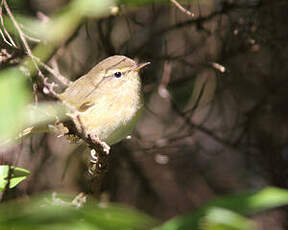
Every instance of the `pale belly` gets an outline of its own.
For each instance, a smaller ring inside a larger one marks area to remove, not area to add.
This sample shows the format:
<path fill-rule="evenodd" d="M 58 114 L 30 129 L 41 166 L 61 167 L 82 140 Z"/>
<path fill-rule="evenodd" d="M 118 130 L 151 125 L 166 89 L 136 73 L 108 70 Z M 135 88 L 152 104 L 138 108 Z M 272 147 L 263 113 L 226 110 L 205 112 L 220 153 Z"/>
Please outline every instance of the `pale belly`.
<path fill-rule="evenodd" d="M 80 125 L 75 119 L 74 122 L 78 123 L 78 127 L 82 125 L 86 132 L 96 135 L 103 141 L 110 145 L 114 144 L 120 141 L 130 134 L 133 130 L 141 114 L 142 110 L 142 103 L 138 102 L 136 106 L 134 105 L 129 105 L 123 106 L 123 104 L 115 103 L 109 106 L 104 102 L 105 104 L 98 106 L 94 106 L 85 112 L 78 114 L 82 124 Z"/>

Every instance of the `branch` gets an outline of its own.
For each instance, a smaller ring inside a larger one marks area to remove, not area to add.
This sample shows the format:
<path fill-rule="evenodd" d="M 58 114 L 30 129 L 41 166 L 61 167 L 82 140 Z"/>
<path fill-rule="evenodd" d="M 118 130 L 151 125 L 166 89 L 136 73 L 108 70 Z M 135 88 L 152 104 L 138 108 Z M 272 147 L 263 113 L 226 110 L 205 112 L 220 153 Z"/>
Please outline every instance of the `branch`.
<path fill-rule="evenodd" d="M 214 133 L 214 132 L 207 128 L 194 123 L 195 122 L 192 122 L 189 116 L 188 116 L 179 109 L 176 103 L 172 100 L 171 101 L 171 105 L 172 105 L 174 109 L 178 114 L 191 129 L 195 129 L 207 135 L 212 138 L 212 139 L 218 143 L 231 149 L 235 149 L 235 145 L 224 139 L 223 139 Z"/>
<path fill-rule="evenodd" d="M 25 35 L 21 28 L 17 22 L 14 16 L 10 10 L 10 9 L 6 1 L 7 0 L 2 0 L 2 2 L 4 5 L 6 11 L 10 18 L 11 18 L 12 22 L 14 25 L 19 34 L 20 37 L 29 56 L 32 58 L 33 62 L 36 66 L 35 66 L 38 70 L 38 67 L 36 63 L 35 62 L 35 57 L 34 57 L 30 48 L 25 37 Z"/>
<path fill-rule="evenodd" d="M 6 1 L 7 0 L 2 0 L 2 2 L 4 5 L 6 11 L 11 20 L 15 27 L 26 50 L 27 51 L 27 55 L 31 58 L 33 64 L 38 72 L 39 75 L 42 79 L 44 85 L 48 91 L 51 95 L 56 96 L 57 94 L 54 90 L 55 84 L 47 82 L 47 79 L 43 74 L 37 64 L 36 61 L 38 61 L 38 60 L 33 54 L 31 50 L 25 37 L 25 35 L 21 28 L 17 22 L 8 5 Z M 44 89 L 44 94 L 45 92 L 45 87 Z"/>
<path fill-rule="evenodd" d="M 139 56 L 139 53 L 144 53 L 142 52 L 146 50 L 145 48 L 149 43 L 156 41 L 152 38 L 158 38 L 171 31 L 178 29 L 180 29 L 187 26 L 194 25 L 198 26 L 198 28 L 202 28 L 203 27 L 201 25 L 205 22 L 212 20 L 215 17 L 219 15 L 226 14 L 233 10 L 240 9 L 249 9 L 253 8 L 250 6 L 240 6 L 236 4 L 226 4 L 226 5 L 221 8 L 223 9 L 217 10 L 215 11 L 206 16 L 200 16 L 196 18 L 190 19 L 183 22 L 177 23 L 160 30 L 155 32 L 151 34 L 151 36 L 132 52 L 129 54 L 132 56 Z M 125 43 L 121 46 L 125 47 Z"/>
<path fill-rule="evenodd" d="M 3 33 L 1 29 L 0 28 L 0 33 L 5 43 L 6 42 L 9 46 L 13 46 L 17 48 L 16 44 L 15 43 L 10 35 L 5 28 L 4 21 L 2 15 L 2 9 L 4 1 L 2 0 L 0 8 L 0 18 L 4 33 Z M 6 38 L 4 34 L 6 34 L 7 38 L 8 36 L 9 42 Z"/>
<path fill-rule="evenodd" d="M 62 75 L 60 73 L 57 69 L 53 68 L 52 68 L 48 65 L 44 63 L 39 60 L 38 60 L 40 65 L 53 75 L 55 78 L 65 86 L 68 86 L 70 83 L 71 82 Z"/>
<path fill-rule="evenodd" d="M 55 82 L 49 83 L 47 77 L 44 76 L 38 65 L 38 63 L 54 76 L 60 82 L 64 85 L 67 86 L 70 82 L 59 73 L 44 63 L 37 57 L 33 55 L 31 48 L 30 48 L 26 38 L 31 39 L 33 38 L 31 38 L 22 31 L 21 27 L 16 20 L 9 7 L 6 0 L 2 0 L 2 4 L 4 4 L 5 9 L 7 13 L 15 27 L 18 33 L 26 51 L 28 56 L 31 58 L 33 64 L 42 80 L 44 87 L 43 92 L 47 94 L 49 94 L 55 97 L 57 97 L 57 93 L 55 92 L 54 88 L 58 86 Z"/>
<path fill-rule="evenodd" d="M 89 174 L 93 177 L 94 182 L 99 185 L 95 187 L 101 187 L 100 185 L 103 177 L 107 171 L 109 167 L 110 151 L 110 146 L 104 142 L 100 140 L 98 136 L 92 133 L 88 133 L 83 124 L 79 115 L 77 114 L 68 114 L 72 120 L 64 121 L 64 125 L 69 131 L 65 135 L 69 137 L 70 136 L 75 139 L 75 136 L 81 139 L 86 142 L 91 150 L 90 155 L 91 159 L 90 160 Z"/>
<path fill-rule="evenodd" d="M 101 187 L 103 179 L 105 175 L 109 168 L 110 152 L 110 146 L 104 142 L 100 140 L 98 136 L 91 133 L 88 133 L 83 124 L 79 115 L 75 115 L 77 116 L 71 117 L 72 121 L 65 122 L 65 126 L 67 127 L 69 131 L 68 135 L 70 134 L 78 136 L 88 144 L 90 149 L 91 149 L 90 154 L 90 158 L 89 173 L 92 177 L 91 176 L 90 186 L 91 192 L 97 196 L 100 194 Z M 80 127 L 78 127 L 75 123 L 76 120 Z"/>
<path fill-rule="evenodd" d="M 179 4 L 181 3 L 179 3 L 175 0 L 170 0 L 170 2 L 174 4 L 177 8 L 185 14 L 189 16 L 190 16 L 194 17 L 195 15 L 195 14 L 186 9 L 182 6 Z"/>

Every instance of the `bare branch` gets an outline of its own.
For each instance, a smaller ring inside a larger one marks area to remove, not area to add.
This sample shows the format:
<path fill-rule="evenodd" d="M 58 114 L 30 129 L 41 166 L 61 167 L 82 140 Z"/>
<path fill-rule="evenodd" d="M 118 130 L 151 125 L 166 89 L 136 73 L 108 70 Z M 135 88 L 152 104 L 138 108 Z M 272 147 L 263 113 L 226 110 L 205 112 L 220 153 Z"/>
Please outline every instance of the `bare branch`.
<path fill-rule="evenodd" d="M 167 60 L 164 64 L 163 75 L 162 73 L 162 78 L 159 85 L 158 90 L 159 95 L 163 98 L 168 98 L 170 97 L 169 92 L 167 89 L 168 84 L 170 80 L 171 70 L 172 70 L 171 65 Z"/>
<path fill-rule="evenodd" d="M 2 15 L 2 8 L 4 1 L 5 0 L 2 0 L 0 8 L 0 16 L 1 24 L 3 28 L 4 33 L 3 33 L 1 29 L 0 28 L 0 33 L 4 41 L 5 42 L 10 46 L 12 46 L 17 47 L 15 43 L 10 35 L 5 28 L 4 21 Z M 6 38 L 4 34 L 5 34 L 6 34 L 7 38 L 8 36 L 9 42 Z"/>
<path fill-rule="evenodd" d="M 69 85 L 70 81 L 67 79 L 62 75 L 61 75 L 59 71 L 57 71 L 57 69 L 52 68 L 48 65 L 44 63 L 39 60 L 39 64 L 48 71 L 60 82 L 64 85 L 67 86 Z"/>
<path fill-rule="evenodd" d="M 42 72 L 39 70 L 38 74 L 41 78 L 44 86 L 43 91 L 43 93 L 52 95 L 53 96 L 57 98 L 58 98 L 58 94 L 55 92 L 54 88 L 57 87 L 57 84 L 53 82 L 51 83 L 48 82 L 48 78 L 44 76 Z"/>
<path fill-rule="evenodd" d="M 67 86 L 70 82 L 66 79 L 59 73 L 41 61 L 38 57 L 34 56 L 30 47 L 26 39 L 27 38 L 31 40 L 32 39 L 36 40 L 27 35 L 22 31 L 21 27 L 17 22 L 8 5 L 6 1 L 7 0 L 1 0 L 4 5 L 5 9 L 7 13 L 11 19 L 22 41 L 28 56 L 31 58 L 33 64 L 38 72 L 38 74 L 42 79 L 43 83 L 45 87 L 44 89 L 44 93 L 49 93 L 51 95 L 57 98 L 57 94 L 54 90 L 55 87 L 57 87 L 57 84 L 53 82 L 54 83 L 48 83 L 47 79 L 43 74 L 40 69 L 37 63 L 38 63 L 57 78 L 63 85 Z M 45 92 L 45 90 L 48 90 L 48 92 Z"/>
<path fill-rule="evenodd" d="M 26 38 L 31 41 L 36 43 L 40 43 L 42 41 L 40 39 L 32 37 L 26 34 L 24 34 L 25 38 Z"/>
<path fill-rule="evenodd" d="M 218 63 L 214 62 L 211 62 L 211 66 L 219 71 L 223 73 L 226 71 L 226 68 L 222 65 Z"/>
<path fill-rule="evenodd" d="M 4 5 L 5 9 L 7 13 L 11 19 L 15 27 L 18 32 L 21 39 L 28 54 L 32 59 L 33 62 L 38 71 L 38 67 L 36 63 L 34 63 L 35 62 L 34 58 L 35 59 L 29 46 L 26 39 L 25 40 L 25 35 L 21 28 L 17 22 L 14 16 L 10 10 L 10 9 L 6 1 L 7 0 L 3 0 L 2 2 Z"/>
<path fill-rule="evenodd" d="M 179 3 L 175 0 L 170 0 L 170 2 L 174 4 L 177 8 L 185 14 L 189 16 L 194 17 L 195 15 L 195 14 L 186 9 Z"/>

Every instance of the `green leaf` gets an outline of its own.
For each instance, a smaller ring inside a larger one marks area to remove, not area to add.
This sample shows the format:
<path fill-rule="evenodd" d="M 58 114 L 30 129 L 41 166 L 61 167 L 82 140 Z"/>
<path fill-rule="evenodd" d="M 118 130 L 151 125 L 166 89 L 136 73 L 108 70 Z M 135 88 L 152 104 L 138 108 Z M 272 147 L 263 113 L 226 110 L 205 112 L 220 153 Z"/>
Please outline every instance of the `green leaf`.
<path fill-rule="evenodd" d="M 162 230 L 182 230 L 199 229 L 200 220 L 209 213 L 210 209 L 215 207 L 222 208 L 238 213 L 242 215 L 250 215 L 255 214 L 259 212 L 278 207 L 285 205 L 288 205 L 288 190 L 272 187 L 268 187 L 257 192 L 249 192 L 241 194 L 222 197 L 213 200 L 209 202 L 205 205 L 198 209 L 192 212 L 185 215 L 176 217 L 168 221 L 154 230 Z"/>
<path fill-rule="evenodd" d="M 21 129 L 24 125 L 23 113 L 25 106 L 29 103 L 30 96 L 29 92 L 26 86 L 27 77 L 24 76 L 22 72 L 15 68 L 11 68 L 0 72 L 0 106 L 1 110 L 0 123 L 0 143 L 16 136 Z"/>
<path fill-rule="evenodd" d="M 87 17 L 101 17 L 109 14 L 111 10 L 111 7 L 115 5 L 114 0 L 103 0 L 99 1 L 91 0 L 73 0 L 54 15 L 50 19 L 47 23 L 43 23 L 38 20 L 32 20 L 26 17 L 22 19 L 29 31 L 33 31 L 34 35 L 35 36 L 43 41 L 47 41 L 51 44 L 57 45 L 62 43 L 67 37 L 71 36 L 86 16 Z"/>
<path fill-rule="evenodd" d="M 91 198 L 79 208 L 72 205 L 71 199 L 65 197 L 48 199 L 47 196 L 43 198 L 34 198 L 24 201 L 14 201 L 0 205 L 0 229 L 6 229 L 23 230 L 39 229 L 43 230 L 69 230 L 115 230 L 143 230 L 150 229 L 157 224 L 156 220 L 136 210 L 109 203 L 100 204 Z"/>
<path fill-rule="evenodd" d="M 255 223 L 244 217 L 236 213 L 226 209 L 215 207 L 216 208 L 211 208 L 207 211 L 206 216 L 203 217 L 200 221 L 199 229 L 203 230 L 251 230 L 256 229 Z"/>
<path fill-rule="evenodd" d="M 122 230 L 131 229 L 148 229 L 152 226 L 157 222 L 152 218 L 145 215 L 136 210 L 117 206 L 110 205 L 105 208 L 100 208 L 96 206 L 92 207 L 92 206 L 88 209 L 84 211 L 85 216 L 86 220 L 90 222 L 95 226 L 99 227 L 99 229 L 111 230 L 116 229 Z"/>
<path fill-rule="evenodd" d="M 65 106 L 58 102 L 43 102 L 36 105 L 30 105 L 26 107 L 24 112 L 26 121 L 25 124 L 26 127 L 31 127 L 31 126 L 35 127 L 50 124 L 54 124 L 56 121 L 56 117 L 58 122 L 59 121 L 63 121 L 66 117 L 66 110 Z"/>
<path fill-rule="evenodd" d="M 10 179 L 9 176 L 9 166 L 7 165 L 0 165 L 0 191 L 2 191 L 5 189 L 6 185 L 8 182 L 8 177 L 10 180 L 9 188 L 13 188 L 26 178 L 30 173 L 29 171 L 25 169 L 12 166 L 10 166 Z"/>
<path fill-rule="evenodd" d="M 115 6 L 114 0 L 104 0 L 100 1 L 90 0 L 74 0 L 72 3 L 71 7 L 73 7 L 74 11 L 81 14 L 81 15 L 91 17 L 97 17 L 109 14 L 110 6 L 111 8 L 114 4 Z"/>

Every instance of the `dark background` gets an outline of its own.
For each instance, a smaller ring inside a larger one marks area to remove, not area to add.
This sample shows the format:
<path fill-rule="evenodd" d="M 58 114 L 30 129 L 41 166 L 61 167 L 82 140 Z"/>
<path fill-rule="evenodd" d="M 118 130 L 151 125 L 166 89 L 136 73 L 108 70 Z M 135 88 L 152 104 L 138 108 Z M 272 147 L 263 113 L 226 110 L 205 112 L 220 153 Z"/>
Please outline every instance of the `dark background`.
<path fill-rule="evenodd" d="M 288 162 L 288 79 L 288 33 L 287 24 L 288 2 L 284 0 L 200 1 L 183 2 L 184 7 L 195 14 L 193 17 L 185 14 L 171 3 L 158 2 L 126 8 L 124 2 L 117 16 L 110 16 L 99 19 L 87 19 L 67 42 L 61 46 L 55 56 L 62 74 L 73 80 L 85 73 L 102 59 L 115 54 L 122 54 L 140 61 L 150 61 L 151 65 L 142 71 L 143 87 L 145 98 L 145 111 L 130 140 L 125 140 L 112 147 L 110 168 L 103 181 L 101 199 L 128 204 L 163 220 L 185 213 L 199 206 L 217 195 L 224 195 L 271 185 L 287 188 Z M 64 139 L 51 134 L 37 134 L 23 140 L 21 144 L 1 151 L 1 161 L 31 170 L 31 176 L 16 189 L 14 196 L 19 197 L 51 190 L 76 194 L 82 191 L 89 191 L 89 177 L 87 173 L 87 158 L 90 152 L 85 145 L 70 144 Z M 30 0 L 10 6 L 15 12 L 34 16 L 40 11 L 49 16 L 68 2 L 63 0 L 59 1 Z M 259 223 L 259 229 L 285 229 L 287 209 L 280 209 L 253 218 Z M 9 50 L 1 40 L 1 45 L 16 57 L 23 55 L 20 51 Z M 39 94 L 40 100 L 50 100 L 47 96 Z M 216 67 L 215 62 L 225 67 L 225 71 Z M 1 68 L 5 68 L 5 63 L 1 63 Z"/>

